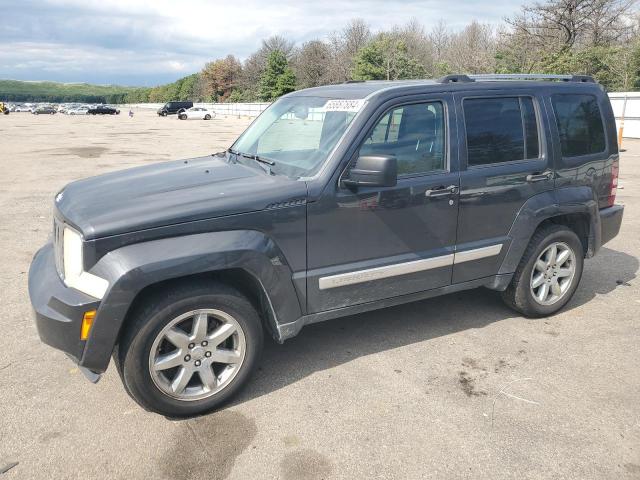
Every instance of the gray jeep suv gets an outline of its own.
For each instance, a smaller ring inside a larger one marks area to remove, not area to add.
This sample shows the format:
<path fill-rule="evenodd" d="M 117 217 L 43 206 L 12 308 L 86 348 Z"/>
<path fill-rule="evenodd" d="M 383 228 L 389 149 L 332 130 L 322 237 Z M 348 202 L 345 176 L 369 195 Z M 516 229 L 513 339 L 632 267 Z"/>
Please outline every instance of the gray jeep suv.
<path fill-rule="evenodd" d="M 169 416 L 192 416 L 208 411 L 228 400 L 245 383 L 259 360 L 265 331 L 280 343 L 297 334 L 304 325 L 480 286 L 500 292 L 509 306 L 529 317 L 552 315 L 565 305 L 578 287 L 585 260 L 619 232 L 624 207 L 614 204 L 618 173 L 618 151 L 613 113 L 604 89 L 588 77 L 533 78 L 453 75 L 435 81 L 361 82 L 307 89 L 284 96 L 270 106 L 227 151 L 200 158 L 150 165 L 73 182 L 55 197 L 53 240 L 36 253 L 29 274 L 29 291 L 41 340 L 63 351 L 95 382 L 113 359 L 127 392 L 144 408 Z"/>

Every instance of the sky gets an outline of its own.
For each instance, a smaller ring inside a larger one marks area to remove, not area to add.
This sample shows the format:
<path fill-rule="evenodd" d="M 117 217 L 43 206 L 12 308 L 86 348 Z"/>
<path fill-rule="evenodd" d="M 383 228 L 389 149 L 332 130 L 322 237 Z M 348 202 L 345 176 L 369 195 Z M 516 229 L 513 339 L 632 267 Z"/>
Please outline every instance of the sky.
<path fill-rule="evenodd" d="M 299 43 L 313 39 L 323 39 L 331 32 L 343 28 L 351 19 L 360 18 L 368 22 L 374 31 L 384 29 L 416 19 L 428 29 L 442 19 L 453 29 L 460 29 L 473 19 L 496 25 L 520 9 L 521 0 L 317 0 L 236 0 L 0 0 L 0 78 L 9 79 L 152 86 L 169 82 L 200 70 L 206 62 L 232 54 L 243 59 L 259 48 L 262 39 L 275 34 L 283 35 Z"/>

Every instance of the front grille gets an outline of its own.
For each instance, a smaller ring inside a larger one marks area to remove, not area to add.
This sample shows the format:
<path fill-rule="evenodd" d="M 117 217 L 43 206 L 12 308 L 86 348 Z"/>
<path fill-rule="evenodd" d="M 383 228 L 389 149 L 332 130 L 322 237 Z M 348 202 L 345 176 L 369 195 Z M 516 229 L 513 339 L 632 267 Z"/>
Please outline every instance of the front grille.
<path fill-rule="evenodd" d="M 63 239 L 64 225 L 56 218 L 54 218 L 53 233 L 54 255 L 56 268 L 60 276 L 62 278 L 64 274 L 63 263 Z"/>

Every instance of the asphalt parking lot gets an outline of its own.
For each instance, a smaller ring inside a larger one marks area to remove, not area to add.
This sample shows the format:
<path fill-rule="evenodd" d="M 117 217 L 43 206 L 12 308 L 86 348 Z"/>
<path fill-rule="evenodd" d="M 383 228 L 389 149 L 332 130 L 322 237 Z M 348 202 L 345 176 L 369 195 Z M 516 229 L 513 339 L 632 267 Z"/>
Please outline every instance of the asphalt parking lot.
<path fill-rule="evenodd" d="M 640 478 L 640 287 L 638 281 L 640 234 L 640 141 L 624 140 L 617 202 L 627 205 L 621 233 L 587 264 L 578 292 L 564 311 L 551 318 L 528 320 L 506 308 L 494 292 L 475 290 L 311 326 L 283 345 L 267 343 L 259 371 L 243 394 L 224 410 L 197 419 L 174 421 L 143 411 L 127 396 L 113 367 L 97 385 L 91 385 L 64 355 L 40 343 L 32 319 L 27 291 L 27 273 L 31 257 L 50 235 L 52 196 L 70 180 L 151 162 L 208 154 L 226 148 L 250 120 L 231 118 L 184 122 L 139 111 L 133 118 L 42 116 L 18 113 L 0 117 L 0 355 L 0 469 L 14 465 L 1 479 L 343 479 L 504 478 L 623 479 Z"/>

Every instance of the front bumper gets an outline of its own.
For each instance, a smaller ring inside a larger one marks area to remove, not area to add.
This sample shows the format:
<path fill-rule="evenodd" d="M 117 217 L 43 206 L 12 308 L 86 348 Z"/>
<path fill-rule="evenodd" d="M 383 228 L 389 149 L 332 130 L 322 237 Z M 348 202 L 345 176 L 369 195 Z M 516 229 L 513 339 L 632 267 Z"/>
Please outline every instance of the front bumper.
<path fill-rule="evenodd" d="M 613 206 L 606 208 L 600 210 L 601 232 L 601 245 L 603 245 L 615 237 L 619 232 L 621 225 L 624 210 L 624 206 L 620 205 L 613 205 Z"/>
<path fill-rule="evenodd" d="M 82 367 L 81 361 L 86 342 L 80 339 L 81 324 L 85 312 L 97 309 L 100 302 L 93 297 L 66 286 L 58 274 L 55 265 L 53 244 L 49 243 L 37 252 L 33 259 L 29 272 L 28 286 L 31 302 L 34 310 L 36 326 L 40 337 L 43 342 L 66 353 L 73 361 Z"/>

